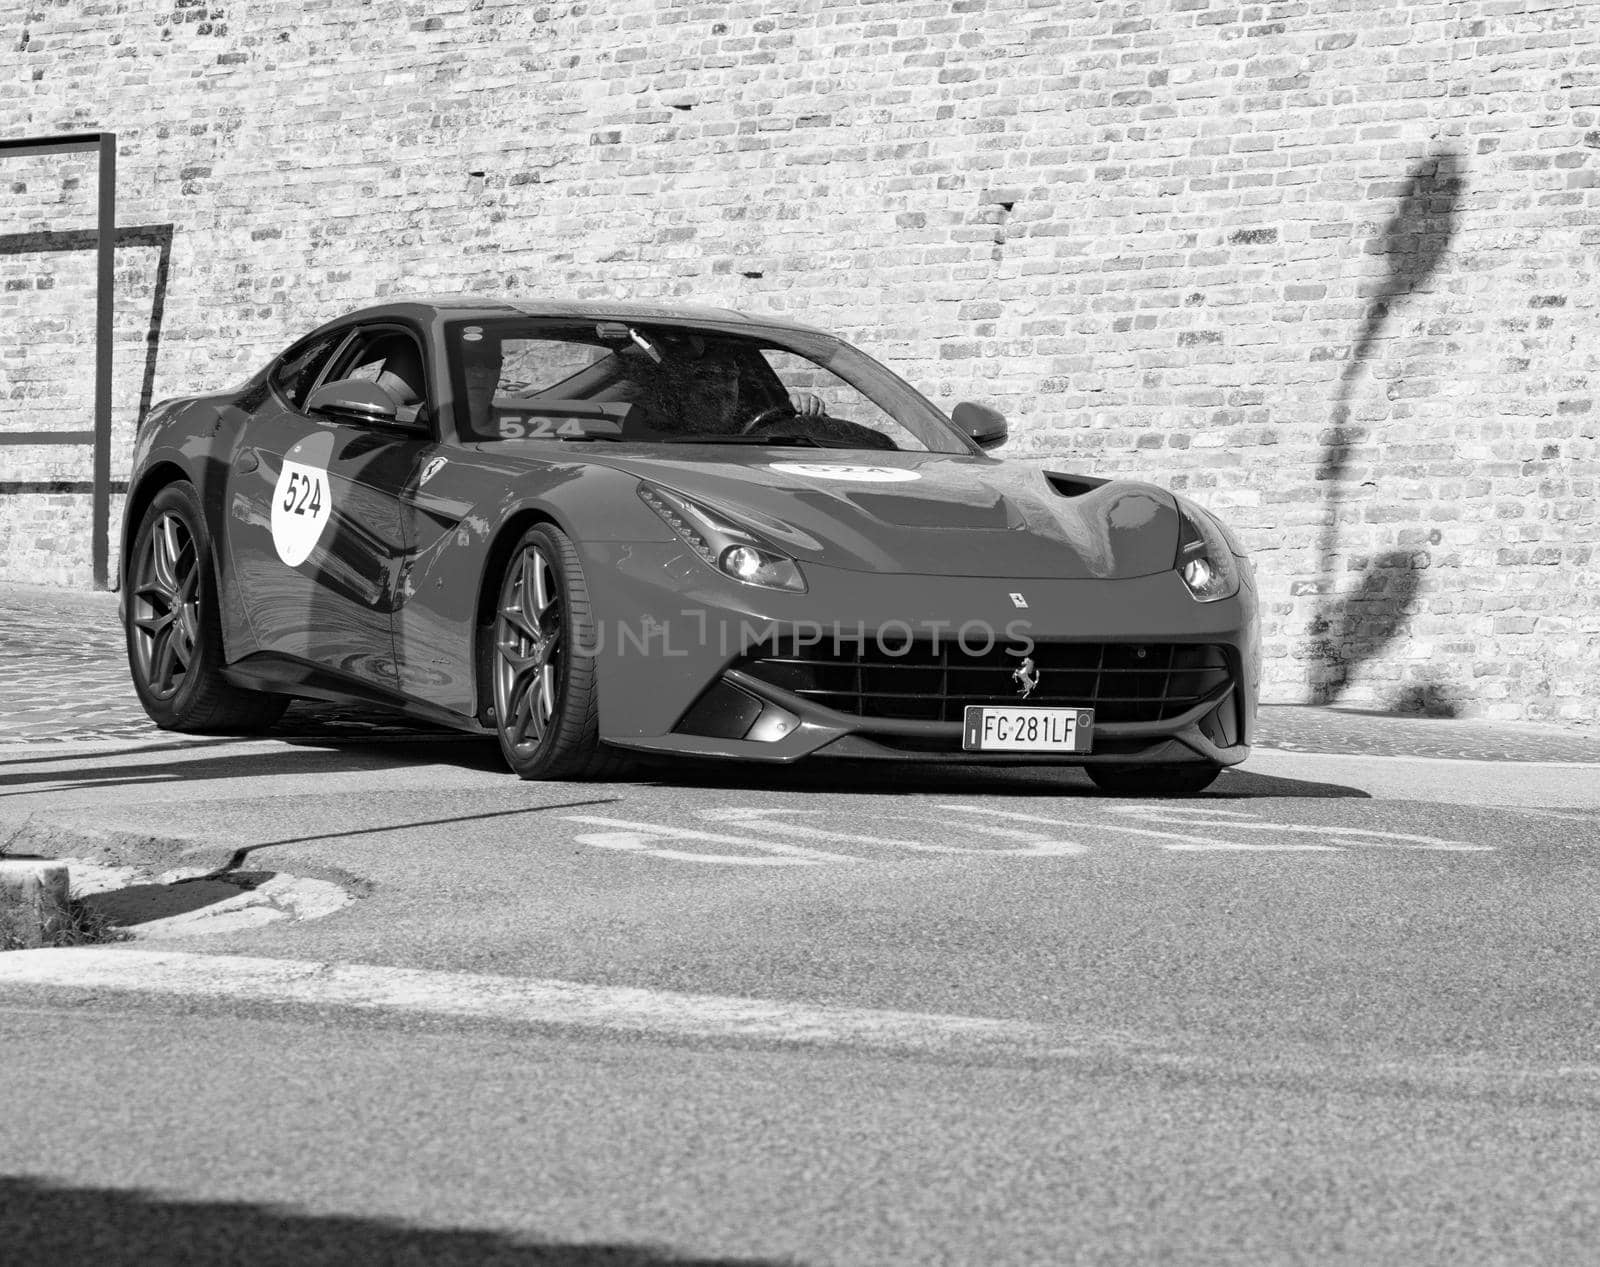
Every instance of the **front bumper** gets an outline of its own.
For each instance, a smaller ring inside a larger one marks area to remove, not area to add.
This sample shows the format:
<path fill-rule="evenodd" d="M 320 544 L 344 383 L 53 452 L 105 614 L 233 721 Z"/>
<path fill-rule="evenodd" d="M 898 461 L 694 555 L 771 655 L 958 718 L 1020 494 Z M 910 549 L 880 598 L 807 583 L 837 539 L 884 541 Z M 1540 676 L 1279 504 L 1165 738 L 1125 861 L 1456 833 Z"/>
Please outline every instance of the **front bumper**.
<path fill-rule="evenodd" d="M 1209 604 L 1195 603 L 1175 572 L 1121 580 L 1052 580 L 867 574 L 804 564 L 809 591 L 802 595 L 759 590 L 723 580 L 677 545 L 648 543 L 607 546 L 586 562 L 597 627 L 601 740 L 615 746 L 641 752 L 786 763 L 808 756 L 994 764 L 1122 764 L 1202 762 L 1229 766 L 1246 759 L 1253 736 L 1260 674 L 1255 596 L 1248 580 L 1236 597 Z M 831 630 L 848 637 L 932 630 L 946 639 L 982 626 L 1001 640 L 1212 644 L 1226 649 L 1231 669 L 1228 682 L 1180 713 L 1158 721 L 1096 722 L 1091 752 L 1068 754 L 964 752 L 959 722 L 864 716 L 833 710 L 739 670 L 744 654 L 770 638 L 814 638 Z M 710 689 L 721 682 L 798 721 L 767 741 L 685 733 L 685 721 Z"/>

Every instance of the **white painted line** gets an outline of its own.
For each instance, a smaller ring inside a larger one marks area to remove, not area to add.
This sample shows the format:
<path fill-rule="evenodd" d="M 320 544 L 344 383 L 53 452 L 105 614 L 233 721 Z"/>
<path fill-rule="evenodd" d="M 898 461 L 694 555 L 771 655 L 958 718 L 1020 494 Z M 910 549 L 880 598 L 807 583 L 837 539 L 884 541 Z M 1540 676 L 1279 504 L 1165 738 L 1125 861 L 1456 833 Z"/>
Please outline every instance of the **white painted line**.
<path fill-rule="evenodd" d="M 1079 824 L 1079 828 L 1087 828 L 1092 831 L 1107 831 L 1174 842 L 1161 847 L 1173 851 L 1293 852 L 1335 851 L 1336 847 L 1309 844 L 1244 842 L 1125 826 L 1119 823 L 1096 822 Z M 1009 820 L 1042 824 L 1060 828 L 1066 826 L 1058 820 L 1033 814 L 951 804 L 940 807 L 949 810 L 1002 818 Z M 1232 822 L 1216 826 L 1232 827 L 1240 825 Z M 1213 824 L 1195 824 L 1200 827 Z"/>
<path fill-rule="evenodd" d="M 847 862 L 855 860 L 846 856 L 775 841 L 589 815 L 567 815 L 565 821 L 609 827 L 617 830 L 579 835 L 576 843 L 626 852 L 635 852 L 670 860 L 725 865 L 755 865 L 759 866 L 810 865 L 825 862 Z M 755 852 L 749 854 L 717 854 L 662 847 L 672 841 L 742 846 Z"/>
<path fill-rule="evenodd" d="M 1036 832 L 969 822 L 964 828 L 969 832 L 994 838 L 1022 842 L 1022 847 L 1010 849 L 961 849 L 950 847 L 946 851 L 972 854 L 977 856 L 1056 857 L 1077 856 L 1089 853 L 1089 846 L 1075 841 L 1056 839 Z"/>
<path fill-rule="evenodd" d="M 789 817 L 820 814 L 826 811 L 785 806 L 781 807 L 731 807 L 697 810 L 697 816 L 707 821 L 722 823 L 738 828 L 820 840 L 872 846 L 918 848 L 919 843 L 900 839 L 826 829 L 774 819 L 775 814 Z M 838 855 L 826 855 L 850 862 L 856 859 Z"/>
<path fill-rule="evenodd" d="M 1401 1059 L 1357 1052 L 1342 1055 L 1313 1044 L 1275 1044 L 1265 1053 L 1255 1041 L 1234 1044 L 1197 1034 L 1157 1037 L 1114 1031 L 1085 1034 L 1028 1022 L 952 1015 L 795 1004 L 769 1000 L 590 985 L 572 982 L 290 960 L 88 947 L 0 952 L 0 1014 L 59 1015 L 31 998 L 10 996 L 4 986 L 49 987 L 242 1003 L 294 1004 L 505 1023 L 578 1033 L 748 1042 L 813 1048 L 836 1047 L 906 1054 L 1061 1060 L 1115 1058 L 1121 1066 L 1215 1072 L 1231 1080 L 1254 1071 L 1301 1077 L 1325 1086 L 1331 1076 L 1386 1085 L 1396 1078 L 1503 1093 L 1508 1083 L 1524 1088 L 1537 1082 L 1570 1091 L 1576 1077 L 1600 1083 L 1600 1065 L 1575 1063 L 1541 1066 L 1525 1059 L 1497 1060 L 1478 1054 Z"/>
<path fill-rule="evenodd" d="M 47 986 L 246 1002 L 307 1004 L 673 1038 L 738 1039 L 787 1044 L 828 1045 L 929 1053 L 1070 1054 L 1074 1049 L 1057 1030 L 1025 1022 L 941 1014 L 861 1009 L 502 976 L 264 958 L 86 947 L 0 953 L 0 986 Z"/>
<path fill-rule="evenodd" d="M 702 818 L 732 823 L 744 828 L 853 844 L 905 849 L 929 853 L 1002 857 L 1019 856 L 1052 857 L 1071 856 L 1086 852 L 1086 847 L 1074 842 L 1056 840 L 1035 833 L 968 825 L 967 829 L 976 833 L 1025 842 L 1024 847 L 972 849 L 968 847 L 884 837 L 817 828 L 774 819 L 774 815 L 792 816 L 825 812 L 788 807 L 766 808 L 740 807 L 697 811 Z"/>
<path fill-rule="evenodd" d="M 699 816 L 713 822 L 728 822 L 744 829 L 804 837 L 808 840 L 836 840 L 849 845 L 875 845 L 893 849 L 917 849 L 920 853 L 969 854 L 980 857 L 1065 857 L 1086 852 L 1086 847 L 1069 840 L 1052 840 L 1035 832 L 1012 832 L 1002 828 L 967 824 L 966 830 L 1008 839 L 1026 841 L 1026 848 L 1006 849 L 972 849 L 962 845 L 937 845 L 920 840 L 903 840 L 897 837 L 877 837 L 859 832 L 842 832 L 783 821 L 773 815 L 821 814 L 823 809 L 796 809 L 789 806 L 759 809 L 741 806 L 727 809 L 698 809 Z M 859 860 L 837 854 L 821 854 L 841 863 Z"/>
<path fill-rule="evenodd" d="M 1199 829 L 1326 835 L 1357 846 L 1460 852 L 1493 852 L 1497 847 L 1423 835 L 1390 832 L 1367 828 L 1254 821 L 1240 821 L 1249 816 L 1240 811 L 1154 804 L 1110 807 L 1109 812 L 1157 823 Z M 1277 851 L 1282 852 L 1339 851 L 1342 845 L 1242 842 L 1216 837 L 1181 834 L 1126 826 L 1118 823 L 1091 823 L 1085 827 L 1180 842 L 1163 846 L 1169 850 L 1189 852 L 1216 851 Z M 1055 825 L 1057 821 L 1036 815 L 949 804 L 945 809 Z M 1228 815 L 1220 821 L 1208 819 L 1211 814 Z"/>
<path fill-rule="evenodd" d="M 1595 810 L 1587 813 L 1575 812 L 1567 812 L 1527 807 L 1505 807 L 1506 811 L 1523 815 L 1596 825 L 1600 825 Z"/>
<path fill-rule="evenodd" d="M 1159 823 L 1169 823 L 1190 827 L 1212 827 L 1217 829 L 1322 834 L 1343 838 L 1362 846 L 1409 848 L 1463 852 L 1493 852 L 1495 847 L 1436 837 L 1355 827 L 1292 824 L 1273 821 L 1239 821 L 1256 816 L 1236 811 L 1218 810 L 1207 807 L 1168 806 L 1154 804 L 1147 806 L 1114 806 L 1109 812 Z M 1232 816 L 1224 822 L 1206 821 L 1214 814 L 1227 814 Z"/>

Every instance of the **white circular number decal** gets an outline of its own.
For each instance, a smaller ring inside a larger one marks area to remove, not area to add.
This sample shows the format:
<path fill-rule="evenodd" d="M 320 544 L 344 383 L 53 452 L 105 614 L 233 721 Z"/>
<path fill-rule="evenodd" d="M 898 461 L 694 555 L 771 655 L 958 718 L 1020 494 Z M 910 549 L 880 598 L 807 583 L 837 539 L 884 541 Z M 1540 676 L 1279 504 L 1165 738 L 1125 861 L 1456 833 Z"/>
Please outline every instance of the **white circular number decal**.
<path fill-rule="evenodd" d="M 920 476 L 916 471 L 893 467 L 842 464 L 772 463 L 769 468 L 779 473 L 850 482 L 906 482 L 918 480 Z"/>
<path fill-rule="evenodd" d="M 286 455 L 274 490 L 271 511 L 271 530 L 274 546 L 281 561 L 291 567 L 298 567 L 309 557 L 321 536 L 332 513 L 332 497 L 326 467 L 331 451 L 331 436 L 314 436 L 295 444 Z"/>

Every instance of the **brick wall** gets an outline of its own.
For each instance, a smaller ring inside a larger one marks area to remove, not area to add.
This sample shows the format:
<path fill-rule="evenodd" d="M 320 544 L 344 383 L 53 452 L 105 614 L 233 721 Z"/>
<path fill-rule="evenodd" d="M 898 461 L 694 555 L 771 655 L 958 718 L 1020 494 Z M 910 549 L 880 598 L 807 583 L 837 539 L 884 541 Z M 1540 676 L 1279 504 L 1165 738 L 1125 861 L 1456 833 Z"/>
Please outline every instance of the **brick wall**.
<path fill-rule="evenodd" d="M 797 317 L 853 336 L 946 404 L 980 397 L 1013 418 L 1011 454 L 1168 482 L 1225 513 L 1255 550 L 1264 591 L 1269 695 L 1528 718 L 1600 719 L 1600 412 L 1593 387 L 1600 360 L 1600 15 L 1590 0 L 1324 0 L 1242 5 L 1223 0 L 762 0 L 758 3 L 274 0 L 219 6 L 31 0 L 0 32 L 0 136 L 102 128 L 120 133 L 120 224 L 172 233 L 167 283 L 158 289 L 159 251 L 136 240 L 118 250 L 118 473 L 153 348 L 156 398 L 240 378 L 300 330 L 375 295 L 444 291 L 692 297 Z M 0 162 L 7 202 L 0 233 L 0 428 L 87 425 L 93 254 L 27 248 L 26 234 L 92 226 L 93 161 Z M 19 490 L 86 478 L 87 453 L 0 449 L 0 576 L 85 580 L 87 498 Z"/>

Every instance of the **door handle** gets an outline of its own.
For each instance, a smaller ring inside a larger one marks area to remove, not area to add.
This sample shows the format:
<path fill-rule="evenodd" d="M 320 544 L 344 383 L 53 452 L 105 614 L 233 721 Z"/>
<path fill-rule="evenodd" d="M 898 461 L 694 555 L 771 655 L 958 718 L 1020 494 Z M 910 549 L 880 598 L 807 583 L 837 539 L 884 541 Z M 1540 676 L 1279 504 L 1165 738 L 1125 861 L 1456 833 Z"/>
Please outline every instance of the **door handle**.
<path fill-rule="evenodd" d="M 249 473 L 258 469 L 260 461 L 258 452 L 252 448 L 246 448 L 240 452 L 235 461 L 235 469 L 241 473 Z"/>

